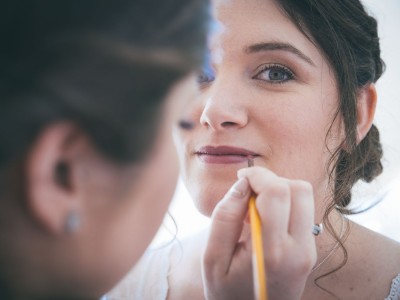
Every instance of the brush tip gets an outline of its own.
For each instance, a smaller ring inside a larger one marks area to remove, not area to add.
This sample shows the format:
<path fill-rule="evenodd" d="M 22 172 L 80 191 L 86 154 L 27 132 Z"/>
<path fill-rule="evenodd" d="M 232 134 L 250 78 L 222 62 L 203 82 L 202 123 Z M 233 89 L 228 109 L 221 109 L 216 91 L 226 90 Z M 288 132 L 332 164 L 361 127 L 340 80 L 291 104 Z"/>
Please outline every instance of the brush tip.
<path fill-rule="evenodd" d="M 248 160 L 248 167 L 250 167 L 254 166 L 254 158 L 253 157 L 249 155 L 247 158 Z"/>

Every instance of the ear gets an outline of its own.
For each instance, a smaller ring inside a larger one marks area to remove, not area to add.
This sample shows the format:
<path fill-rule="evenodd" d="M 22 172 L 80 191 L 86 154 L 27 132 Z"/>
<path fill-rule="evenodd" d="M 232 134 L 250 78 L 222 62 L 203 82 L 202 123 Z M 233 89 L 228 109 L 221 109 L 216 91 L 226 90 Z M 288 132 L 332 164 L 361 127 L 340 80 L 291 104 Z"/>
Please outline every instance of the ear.
<path fill-rule="evenodd" d="M 357 144 L 362 141 L 369 131 L 372 125 L 375 113 L 376 106 L 377 100 L 377 95 L 375 85 L 371 83 L 361 89 L 358 94 L 357 99 Z"/>
<path fill-rule="evenodd" d="M 70 123 L 64 122 L 50 125 L 43 130 L 34 143 L 27 157 L 26 174 L 26 198 L 28 210 L 34 220 L 43 225 L 46 230 L 54 234 L 61 234 L 65 232 L 65 226 L 71 213 L 76 213 L 80 205 L 79 192 L 75 189 L 73 176 L 72 164 L 67 151 L 70 142 L 73 141 L 73 136 L 77 131 L 77 127 Z"/>

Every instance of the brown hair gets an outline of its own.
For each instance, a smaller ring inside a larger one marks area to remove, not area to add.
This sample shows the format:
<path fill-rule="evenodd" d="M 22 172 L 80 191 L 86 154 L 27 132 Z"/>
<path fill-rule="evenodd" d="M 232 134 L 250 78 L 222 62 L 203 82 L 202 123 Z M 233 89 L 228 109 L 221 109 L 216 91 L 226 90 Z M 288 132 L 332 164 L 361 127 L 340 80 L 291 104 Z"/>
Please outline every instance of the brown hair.
<path fill-rule="evenodd" d="M 0 34 L 2 38 L 2 46 L 0 52 L 0 169 L 23 156 L 38 134 L 46 125 L 58 120 L 72 120 L 85 131 L 99 151 L 116 161 L 139 161 L 147 151 L 158 127 L 160 109 L 171 85 L 190 72 L 201 66 L 205 50 L 209 10 L 208 1 L 199 0 L 135 1 L 126 0 L 108 1 L 54 1 L 50 0 L 36 1 L 16 0 L 0 6 Z"/>
<path fill-rule="evenodd" d="M 170 88 L 179 80 L 201 66 L 205 52 L 209 14 L 209 4 L 207 0 L 57 0 L 16 0 L 1 2 L 0 7 L 0 178 L 0 202 L 1 206 L 0 227 L 1 250 L 0 257 L 0 298 L 12 299 L 19 289 L 13 274 L 16 266 L 20 263 L 13 250 L 15 245 L 8 243 L 14 236 L 13 227 L 4 216 L 17 207 L 18 211 L 26 206 L 21 200 L 25 197 L 23 186 L 25 172 L 24 161 L 31 146 L 40 133 L 54 122 L 69 121 L 82 129 L 98 151 L 114 162 L 118 163 L 131 162 L 135 163 L 143 159 L 154 142 L 166 96 Z M 73 296 L 64 294 L 46 296 L 59 299 Z M 58 170 L 63 175 L 62 164 Z"/>
<path fill-rule="evenodd" d="M 279 0 L 278 3 L 283 11 L 304 34 L 319 48 L 323 51 L 335 74 L 339 93 L 339 103 L 335 118 L 341 115 L 345 128 L 345 137 L 341 145 L 333 152 L 327 169 L 330 175 L 330 180 L 332 188 L 332 201 L 328 203 L 323 220 L 328 230 L 340 244 L 344 254 L 343 264 L 321 277 L 326 276 L 341 268 L 347 262 L 347 251 L 343 245 L 345 236 L 339 237 L 332 227 L 328 217 L 331 211 L 336 209 L 343 214 L 351 214 L 355 212 L 348 208 L 351 201 L 351 189 L 358 180 L 371 181 L 382 172 L 382 148 L 380 143 L 379 132 L 374 124 L 361 143 L 357 143 L 357 94 L 363 87 L 378 80 L 384 71 L 385 66 L 380 56 L 380 47 L 376 20 L 368 14 L 359 0 Z"/>

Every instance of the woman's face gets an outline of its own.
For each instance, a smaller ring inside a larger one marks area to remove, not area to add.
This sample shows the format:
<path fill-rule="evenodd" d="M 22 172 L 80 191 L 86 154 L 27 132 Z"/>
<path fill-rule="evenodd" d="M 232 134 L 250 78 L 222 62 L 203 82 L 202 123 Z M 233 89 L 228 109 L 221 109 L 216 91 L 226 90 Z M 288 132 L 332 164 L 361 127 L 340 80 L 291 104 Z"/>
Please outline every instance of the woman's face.
<path fill-rule="evenodd" d="M 210 215 L 216 205 L 236 179 L 236 174 L 238 170 L 247 166 L 247 156 L 253 156 L 255 165 L 264 166 L 284 178 L 308 180 L 313 186 L 316 199 L 321 201 L 327 192 L 328 178 L 327 167 L 331 152 L 339 145 L 343 134 L 340 119 L 335 120 L 328 137 L 327 133 L 332 123 L 338 104 L 338 94 L 333 71 L 321 51 L 299 31 L 297 27 L 282 13 L 273 0 L 215 0 L 214 7 L 217 21 L 216 28 L 210 40 L 210 72 L 199 77 L 201 91 L 201 95 L 186 112 L 184 119 L 195 121 L 195 127 L 191 129 L 175 129 L 175 141 L 178 149 L 182 170 L 182 177 L 198 208 L 204 215 Z"/>

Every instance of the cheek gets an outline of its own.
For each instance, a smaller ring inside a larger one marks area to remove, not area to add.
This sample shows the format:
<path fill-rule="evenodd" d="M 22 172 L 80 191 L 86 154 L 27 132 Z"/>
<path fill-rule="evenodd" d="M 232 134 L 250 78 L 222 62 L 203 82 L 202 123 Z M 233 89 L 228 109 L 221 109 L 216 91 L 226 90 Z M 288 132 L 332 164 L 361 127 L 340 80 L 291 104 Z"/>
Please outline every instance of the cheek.
<path fill-rule="evenodd" d="M 203 111 L 203 107 L 199 98 L 198 98 L 188 105 L 186 107 L 183 113 L 180 118 L 180 121 L 189 122 L 193 124 L 193 127 L 189 129 L 187 128 L 183 128 L 178 125 L 174 126 L 173 131 L 173 139 L 179 162 L 180 170 L 181 175 L 186 183 L 188 179 L 193 180 L 192 175 L 195 162 L 194 161 L 193 152 L 197 144 L 197 147 L 200 139 L 201 141 L 204 137 L 200 123 L 200 117 Z"/>
<path fill-rule="evenodd" d="M 192 168 L 183 180 L 192 198 L 197 209 L 204 215 L 210 217 L 216 205 L 224 196 L 229 189 L 237 179 L 236 171 L 222 169 L 218 172 L 214 172 L 210 173 L 202 172 L 195 168 Z"/>
<path fill-rule="evenodd" d="M 175 149 L 177 153 L 179 163 L 181 170 L 181 172 L 184 172 L 185 168 L 185 157 L 186 157 L 185 153 L 186 149 L 185 144 L 186 144 L 185 140 L 185 136 L 190 133 L 187 133 L 183 132 L 178 126 L 176 126 L 173 131 L 173 138 Z"/>
<path fill-rule="evenodd" d="M 295 105 L 291 104 L 282 109 L 282 105 L 279 110 L 272 108 L 257 113 L 258 133 L 265 146 L 266 166 L 276 173 L 280 176 L 295 179 L 300 179 L 310 181 L 320 180 L 321 176 L 325 176 L 325 170 L 328 157 L 328 153 L 325 142 L 327 133 L 330 123 L 330 115 L 320 107 L 313 106 Z"/>
<path fill-rule="evenodd" d="M 207 216 L 210 216 L 216 204 L 224 195 L 229 188 L 235 181 L 238 168 L 232 169 L 224 168 L 222 165 L 214 168 L 205 167 L 203 163 L 198 160 L 193 153 L 194 149 L 200 140 L 204 139 L 204 136 L 198 126 L 190 131 L 184 131 L 177 129 L 174 132 L 174 138 L 175 144 L 178 154 L 180 165 L 180 172 L 182 180 L 188 191 L 197 209 L 203 214 Z"/>

